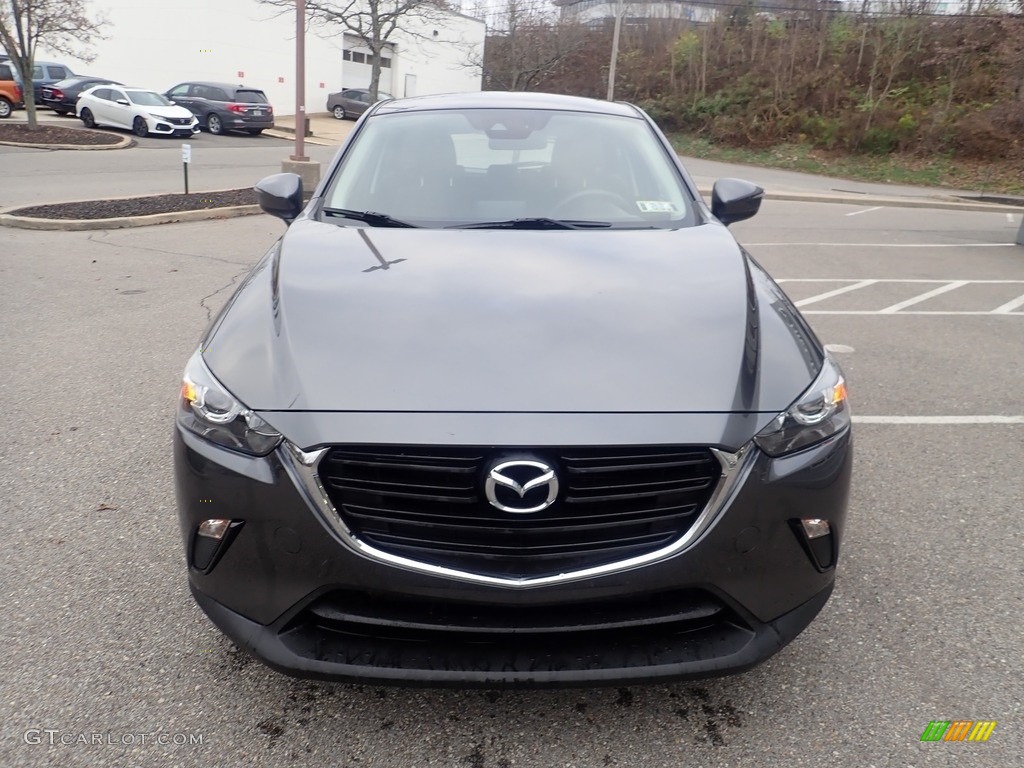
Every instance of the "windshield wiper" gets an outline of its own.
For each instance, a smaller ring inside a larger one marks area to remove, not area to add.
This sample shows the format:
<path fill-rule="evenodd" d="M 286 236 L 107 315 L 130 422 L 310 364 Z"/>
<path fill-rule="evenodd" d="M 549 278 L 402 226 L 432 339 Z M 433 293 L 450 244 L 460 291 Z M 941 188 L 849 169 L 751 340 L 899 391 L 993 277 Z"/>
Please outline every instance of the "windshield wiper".
<path fill-rule="evenodd" d="M 386 214 L 370 211 L 359 211 L 347 209 L 329 208 L 324 207 L 323 212 L 328 215 L 347 218 L 362 221 L 374 227 L 411 228 L 418 228 L 416 225 L 396 219 Z"/>
<path fill-rule="evenodd" d="M 605 228 L 612 226 L 610 222 L 581 220 L 559 220 L 548 218 L 537 217 L 533 218 L 519 218 L 501 221 L 484 222 L 456 225 L 448 228 L 475 229 L 522 229 L 531 230 L 564 229 Z"/>

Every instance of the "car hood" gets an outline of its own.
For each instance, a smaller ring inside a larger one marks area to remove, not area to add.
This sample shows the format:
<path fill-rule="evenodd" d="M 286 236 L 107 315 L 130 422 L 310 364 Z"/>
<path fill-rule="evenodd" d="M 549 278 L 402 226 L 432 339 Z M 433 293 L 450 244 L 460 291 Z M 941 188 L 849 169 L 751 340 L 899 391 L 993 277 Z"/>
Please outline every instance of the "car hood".
<path fill-rule="evenodd" d="M 820 364 L 820 348 L 782 293 L 746 256 L 726 229 L 715 223 L 675 230 L 442 230 L 345 227 L 300 218 L 236 292 L 204 341 L 204 357 L 214 374 L 243 402 L 255 410 L 458 412 L 658 413 L 773 412 L 784 410 L 808 386 Z"/>
<path fill-rule="evenodd" d="M 178 105 L 168 106 L 155 106 L 151 107 L 142 105 L 134 105 L 136 109 L 155 116 L 170 118 L 180 118 L 193 117 L 193 114 L 187 109 Z"/>

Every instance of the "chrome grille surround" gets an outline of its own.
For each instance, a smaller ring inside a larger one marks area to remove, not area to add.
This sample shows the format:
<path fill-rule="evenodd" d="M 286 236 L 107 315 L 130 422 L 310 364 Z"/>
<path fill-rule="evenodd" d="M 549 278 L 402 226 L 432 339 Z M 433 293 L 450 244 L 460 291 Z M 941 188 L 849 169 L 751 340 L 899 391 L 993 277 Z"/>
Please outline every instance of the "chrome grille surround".
<path fill-rule="evenodd" d="M 388 552 L 368 542 L 349 526 L 334 505 L 321 481 L 318 469 L 331 448 L 322 448 L 306 452 L 286 440 L 277 450 L 284 466 L 294 482 L 325 523 L 350 550 L 369 559 L 407 570 L 472 583 L 513 588 L 526 588 L 570 582 L 624 571 L 658 562 L 677 555 L 695 543 L 700 536 L 729 505 L 752 467 L 754 454 L 749 442 L 733 454 L 713 447 L 708 449 L 721 466 L 721 473 L 711 497 L 684 534 L 667 545 L 647 553 L 604 564 L 540 576 L 498 576 L 425 562 Z"/>

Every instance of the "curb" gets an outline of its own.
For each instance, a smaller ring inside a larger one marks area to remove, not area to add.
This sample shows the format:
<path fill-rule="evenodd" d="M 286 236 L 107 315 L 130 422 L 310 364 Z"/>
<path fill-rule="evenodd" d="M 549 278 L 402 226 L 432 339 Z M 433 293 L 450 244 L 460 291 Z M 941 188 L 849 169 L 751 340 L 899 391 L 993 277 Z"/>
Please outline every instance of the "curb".
<path fill-rule="evenodd" d="M 0 213 L 0 226 L 33 230 L 54 230 L 75 231 L 129 228 L 162 224 L 232 218 L 263 213 L 258 205 L 250 205 L 192 210 L 178 212 L 99 219 L 50 219 L 26 217 Z"/>
<path fill-rule="evenodd" d="M 287 132 L 276 129 L 269 129 L 264 131 L 264 135 L 291 141 L 295 141 L 295 136 L 294 132 Z M 340 142 L 332 142 L 312 136 L 308 136 L 304 138 L 304 143 L 319 146 L 340 146 Z"/>
<path fill-rule="evenodd" d="M 763 199 L 790 202 L 803 202 L 905 208 L 927 208 L 945 210 L 956 210 L 968 212 L 995 212 L 1024 213 L 1024 206 L 1016 206 L 999 203 L 971 202 L 946 196 L 930 198 L 888 197 L 869 195 L 840 195 L 821 193 L 780 192 L 765 192 Z M 710 187 L 697 190 L 706 198 L 710 199 L 712 191 Z"/>
<path fill-rule="evenodd" d="M 42 144 L 6 141 L 0 141 L 0 145 L 28 148 L 32 148 L 58 150 L 110 150 L 127 148 L 135 144 L 134 140 L 130 137 L 125 136 L 123 137 L 118 137 L 118 142 L 111 144 L 81 145 L 77 144 Z M 87 129 L 73 129 L 76 130 L 89 130 Z M 113 135 L 104 133 L 103 135 Z"/>

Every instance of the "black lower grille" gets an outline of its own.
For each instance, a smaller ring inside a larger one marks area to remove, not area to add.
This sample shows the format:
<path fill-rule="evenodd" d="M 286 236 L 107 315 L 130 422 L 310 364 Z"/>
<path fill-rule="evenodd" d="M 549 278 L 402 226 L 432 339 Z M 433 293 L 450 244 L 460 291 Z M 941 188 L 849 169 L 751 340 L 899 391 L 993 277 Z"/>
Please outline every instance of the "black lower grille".
<path fill-rule="evenodd" d="M 547 606 L 453 604 L 442 601 L 343 591 L 324 595 L 288 621 L 277 637 L 292 654 L 319 664 L 339 665 L 339 672 L 363 683 L 367 678 L 385 682 L 420 680 L 460 685 L 536 685 L 592 682 L 611 679 L 649 679 L 652 671 L 661 676 L 677 676 L 694 667 L 703 667 L 705 675 L 715 673 L 715 660 L 736 660 L 755 639 L 756 632 L 713 596 L 698 589 Z"/>
<path fill-rule="evenodd" d="M 537 635 L 548 637 L 553 634 L 600 631 L 604 632 L 625 631 L 662 625 L 685 626 L 690 629 L 708 626 L 731 617 L 720 600 L 705 592 L 691 589 L 590 602 L 548 605 L 512 605 L 461 603 L 397 597 L 351 591 L 332 592 L 318 599 L 306 609 L 306 619 L 321 625 L 369 637 L 388 635 L 421 639 L 434 632 L 450 637 L 460 636 L 469 639 L 493 634 Z"/>
<path fill-rule="evenodd" d="M 181 125 L 186 126 L 191 124 L 192 120 L 191 118 L 168 118 L 168 122 L 169 122 L 173 125 Z"/>
<path fill-rule="evenodd" d="M 345 522 L 360 538 L 379 549 L 423 562 L 490 575 L 528 577 L 574 570 L 618 561 L 657 550 L 684 535 L 709 500 L 722 470 L 711 452 L 705 447 L 579 447 L 530 449 L 486 447 L 386 446 L 337 446 L 330 449 L 318 468 L 323 486 Z M 484 496 L 484 481 L 492 466 L 503 461 L 526 458 L 542 462 L 555 469 L 561 489 L 551 506 L 531 514 L 509 513 L 492 506 Z"/>

